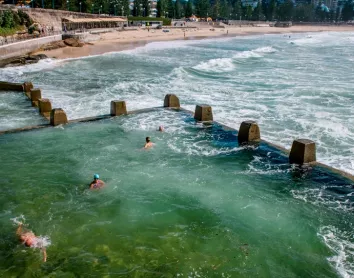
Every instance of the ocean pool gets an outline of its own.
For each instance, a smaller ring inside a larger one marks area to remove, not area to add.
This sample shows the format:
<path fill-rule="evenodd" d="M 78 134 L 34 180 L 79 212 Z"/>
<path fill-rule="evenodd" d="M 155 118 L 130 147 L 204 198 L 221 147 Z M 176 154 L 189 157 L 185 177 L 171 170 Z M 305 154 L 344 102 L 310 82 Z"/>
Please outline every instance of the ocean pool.
<path fill-rule="evenodd" d="M 290 166 L 285 155 L 264 143 L 255 148 L 239 148 L 236 132 L 223 130 L 221 126 L 197 124 L 189 113 L 159 109 L 154 112 L 113 118 L 96 122 L 80 123 L 0 136 L 2 189 L 0 217 L 2 238 L 0 242 L 0 276 L 41 277 L 113 277 L 117 276 L 138 277 L 348 277 L 354 275 L 353 254 L 353 183 L 317 167 L 302 172 Z M 24 215 L 29 228 L 39 235 L 48 236 L 52 243 L 48 248 L 48 262 L 42 263 L 38 250 L 27 249 L 16 241 L 15 226 L 10 219 Z M 102 191 L 89 191 L 88 186 L 95 172 L 108 184 Z M 150 151 L 142 149 L 146 135 L 156 144 Z M 165 133 L 156 131 L 159 125 L 165 125 Z"/>

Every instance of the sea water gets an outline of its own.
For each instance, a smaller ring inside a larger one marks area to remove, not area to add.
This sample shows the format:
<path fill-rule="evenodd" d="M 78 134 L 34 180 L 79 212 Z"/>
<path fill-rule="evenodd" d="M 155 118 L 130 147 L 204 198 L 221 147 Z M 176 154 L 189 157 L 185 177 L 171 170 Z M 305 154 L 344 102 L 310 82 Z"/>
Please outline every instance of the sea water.
<path fill-rule="evenodd" d="M 194 111 L 195 104 L 212 104 L 215 119 L 238 129 L 243 120 L 255 120 L 259 123 L 263 138 L 289 148 L 294 138 L 308 138 L 317 142 L 318 160 L 354 174 L 354 117 L 352 117 L 354 82 L 352 76 L 354 65 L 354 32 L 323 32 L 309 34 L 265 35 L 192 41 L 153 42 L 136 49 L 79 59 L 55 60 L 41 60 L 38 64 L 15 68 L 0 69 L 0 80 L 21 81 L 29 80 L 42 89 L 42 95 L 52 101 L 54 107 L 63 107 L 70 119 L 109 113 L 109 104 L 112 99 L 125 99 L 129 110 L 161 105 L 165 93 L 175 93 L 180 99 L 182 105 Z M 0 121 L 0 129 L 9 128 Z M 15 116 L 14 126 L 17 120 Z"/>
<path fill-rule="evenodd" d="M 288 166 L 286 159 L 265 145 L 245 150 L 237 145 L 235 134 L 196 124 L 190 116 L 171 112 L 157 112 L 92 123 L 72 125 L 0 137 L 3 189 L 0 218 L 4 239 L 1 243 L 1 272 L 4 276 L 47 275 L 105 276 L 124 275 L 136 277 L 160 276 L 183 277 L 349 277 L 354 276 L 353 184 L 338 177 L 331 177 L 317 169 L 301 172 Z M 43 97 L 50 98 L 54 107 L 62 107 L 71 119 L 109 113 L 110 100 L 126 99 L 128 110 L 162 105 L 165 93 L 174 93 L 179 96 L 182 106 L 194 110 L 194 105 L 204 103 L 213 105 L 214 118 L 237 129 L 242 121 L 252 119 L 259 122 L 263 138 L 287 147 L 296 138 L 309 138 L 317 142 L 318 160 L 353 173 L 353 83 L 352 78 L 354 33 L 320 33 L 314 34 L 269 35 L 197 41 L 157 42 L 132 50 L 79 59 L 57 60 L 48 59 L 25 67 L 0 69 L 1 80 L 18 81 L 29 80 L 42 89 Z M 49 237 L 53 243 L 48 249 L 48 264 L 40 266 L 39 254 L 25 249 L 17 244 L 11 219 L 23 214 L 30 228 L 37 234 Z M 1 97 L 1 104 L 8 112 L 0 114 L 0 129 L 6 129 L 41 123 L 42 119 L 27 106 L 28 113 L 21 113 L 20 95 L 14 94 Z M 86 190 L 92 176 L 97 171 L 107 183 L 106 189 L 95 193 Z M 156 145 L 152 151 L 141 151 L 145 136 L 151 136 Z M 166 127 L 166 133 L 155 132 L 159 124 Z"/>
<path fill-rule="evenodd" d="M 75 124 L 0 136 L 2 187 L 0 217 L 2 240 L 0 244 L 0 276 L 101 277 L 125 276 L 130 277 L 350 277 L 354 275 L 353 252 L 353 183 L 317 167 L 304 170 L 296 169 L 288 164 L 286 156 L 263 143 L 259 147 L 243 148 L 238 146 L 236 132 L 223 130 L 219 125 L 204 125 L 196 123 L 191 115 L 181 112 L 160 110 L 154 112 L 115 118 L 95 122 Z M 47 247 L 48 261 L 43 265 L 39 251 L 27 249 L 16 241 L 15 228 L 11 220 L 20 216 L 35 233 L 51 240 L 51 245 Z M 106 182 L 106 187 L 99 191 L 89 191 L 88 186 L 95 172 Z M 155 145 L 151 150 L 143 150 L 145 136 L 150 136 Z M 159 125 L 165 125 L 165 133 L 156 130 Z"/>

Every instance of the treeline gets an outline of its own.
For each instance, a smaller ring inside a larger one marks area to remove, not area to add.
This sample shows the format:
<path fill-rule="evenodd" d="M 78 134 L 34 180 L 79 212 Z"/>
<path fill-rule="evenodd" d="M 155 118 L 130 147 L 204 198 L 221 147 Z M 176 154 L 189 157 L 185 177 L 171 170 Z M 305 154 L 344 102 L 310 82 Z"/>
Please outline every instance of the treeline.
<path fill-rule="evenodd" d="M 244 5 L 242 0 L 157 0 L 157 17 L 163 17 L 180 19 L 194 15 L 203 18 L 210 17 L 213 19 L 230 19 L 237 20 L 241 19 L 248 20 L 266 20 L 270 21 L 275 20 L 280 20 L 285 21 L 289 20 L 309 22 L 322 21 L 345 21 L 352 20 L 354 7 L 352 0 L 346 1 L 342 9 L 332 10 L 320 3 L 317 7 L 309 3 L 296 5 L 292 0 L 279 1 L 277 0 L 264 0 L 252 5 Z M 51 8 L 81 12 L 129 16 L 140 16 L 138 17 L 150 16 L 152 7 L 149 0 L 134 0 L 134 7 L 131 11 L 129 5 L 129 0 L 33 0 L 29 5 L 35 7 Z M 13 0 L 5 0 L 11 4 Z"/>
<path fill-rule="evenodd" d="M 353 10 L 353 2 L 347 1 L 342 10 L 338 9 L 334 11 L 329 9 L 321 3 L 317 7 L 309 3 L 296 5 L 292 0 L 286 0 L 282 2 L 276 0 L 264 1 L 260 1 L 253 6 L 249 5 L 245 5 L 239 0 L 196 0 L 192 3 L 191 1 L 175 0 L 159 0 L 157 4 L 157 16 L 164 16 L 177 19 L 187 17 L 193 15 L 203 18 L 211 17 L 212 19 L 253 20 L 257 21 L 272 20 L 288 21 L 292 20 L 297 21 L 311 22 L 322 21 L 331 21 L 352 20 L 354 15 Z M 142 0 L 134 0 L 136 2 Z"/>

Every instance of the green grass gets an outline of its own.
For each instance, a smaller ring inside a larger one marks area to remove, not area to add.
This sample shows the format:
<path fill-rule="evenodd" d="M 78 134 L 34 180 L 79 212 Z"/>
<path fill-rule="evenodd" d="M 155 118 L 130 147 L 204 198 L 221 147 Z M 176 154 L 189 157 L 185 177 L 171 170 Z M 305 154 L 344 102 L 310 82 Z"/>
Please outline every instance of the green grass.
<path fill-rule="evenodd" d="M 6 37 L 7 36 L 11 36 L 15 34 L 17 33 L 15 32 L 21 31 L 23 30 L 23 26 L 15 26 L 17 27 L 10 28 L 0 27 L 0 36 Z"/>
<path fill-rule="evenodd" d="M 167 26 L 171 25 L 171 19 L 165 18 L 160 18 L 162 17 L 158 18 L 144 17 L 128 17 L 129 22 L 130 21 L 134 20 L 132 21 L 162 21 L 164 26 L 168 25 Z"/>

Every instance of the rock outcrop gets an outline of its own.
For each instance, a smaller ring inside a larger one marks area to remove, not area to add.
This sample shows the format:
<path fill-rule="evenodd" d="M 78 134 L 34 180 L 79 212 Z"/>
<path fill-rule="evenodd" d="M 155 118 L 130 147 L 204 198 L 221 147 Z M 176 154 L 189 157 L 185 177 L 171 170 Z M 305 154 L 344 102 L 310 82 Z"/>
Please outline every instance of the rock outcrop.
<path fill-rule="evenodd" d="M 68 38 L 64 40 L 64 42 L 67 46 L 76 47 L 83 47 L 84 45 L 84 43 L 76 39 L 72 38 Z"/>
<path fill-rule="evenodd" d="M 36 55 L 24 55 L 16 57 L 0 60 L 0 67 L 10 67 L 21 66 L 23 65 L 37 63 L 39 60 L 49 58 L 44 54 L 40 54 Z"/>

